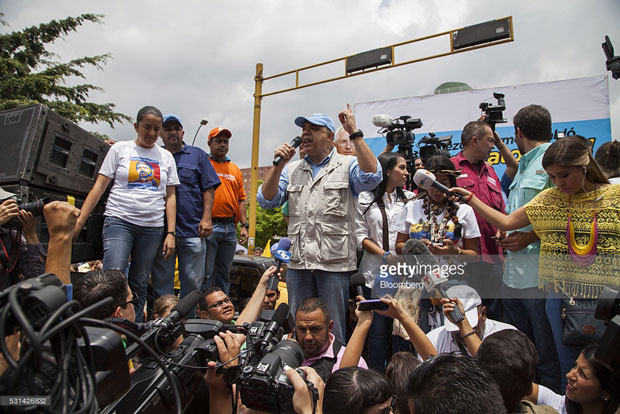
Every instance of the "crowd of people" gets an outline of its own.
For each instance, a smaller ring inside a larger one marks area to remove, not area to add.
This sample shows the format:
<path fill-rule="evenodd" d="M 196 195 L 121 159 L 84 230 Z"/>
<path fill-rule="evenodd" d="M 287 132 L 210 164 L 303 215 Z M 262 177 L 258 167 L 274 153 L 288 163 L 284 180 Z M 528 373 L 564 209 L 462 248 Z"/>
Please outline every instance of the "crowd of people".
<path fill-rule="evenodd" d="M 272 167 L 257 193 L 258 204 L 267 209 L 285 205 L 291 260 L 280 273 L 286 272 L 286 297 L 294 322 L 291 336 L 303 349 L 305 382 L 296 370 L 285 370 L 296 391 L 293 400 L 296 412 L 425 413 L 501 413 L 506 412 L 615 413 L 620 404 L 620 371 L 594 356 L 601 331 L 589 336 L 567 331 L 565 319 L 576 302 L 593 319 L 593 305 L 605 287 L 620 288 L 620 224 L 620 143 L 604 143 L 594 155 L 589 140 L 575 135 L 552 141 L 550 112 L 540 105 L 527 105 L 514 115 L 515 138 L 521 157 L 516 159 L 484 118 L 464 125 L 461 137 L 462 149 L 455 157 L 440 151 L 430 158 L 414 160 L 416 168 L 424 168 L 451 192 L 406 188 L 413 162 L 389 146 L 377 158 L 368 146 L 349 106 L 338 114 L 340 129 L 327 114 L 318 113 L 293 119 L 301 131 L 300 159 L 292 161 L 298 150 L 286 143 L 273 152 L 284 161 Z M 282 300 L 280 289 L 268 289 L 268 279 L 278 271 L 273 266 L 264 273 L 243 309 L 236 310 L 230 296 L 230 268 L 238 244 L 247 241 L 246 198 L 240 169 L 227 157 L 232 131 L 218 126 L 208 136 L 209 153 L 184 143 L 181 117 L 147 105 L 136 116 L 136 140 L 113 143 L 81 210 L 55 202 L 45 208 L 63 212 L 63 247 L 78 235 L 108 187 L 103 234 L 104 257 L 100 267 L 81 276 L 73 288 L 73 297 L 85 308 L 109 296 L 114 303 L 98 309 L 94 319 L 119 318 L 142 323 L 149 282 L 154 296 L 153 318 L 165 317 L 181 299 L 197 288 L 203 293 L 196 309 L 185 315 L 232 324 L 252 323 Z M 35 234 L 32 215 L 18 209 L 12 194 L 0 189 L 0 226 L 15 218 L 22 225 L 0 230 L 4 249 L 2 287 L 15 283 L 19 274 L 30 278 L 50 268 L 59 272 L 58 243 L 44 252 Z M 231 390 L 213 368 L 207 370 L 204 385 L 210 389 L 211 413 L 232 412 Z M 425 272 L 408 271 L 431 256 L 438 270 L 432 272 L 446 287 L 444 296 L 422 289 Z M 222 362 L 238 355 L 246 337 L 224 332 L 215 339 Z M 507 167 L 501 179 L 487 160 L 494 146 L 501 152 Z M 425 258 L 407 255 L 407 245 L 413 242 L 424 245 Z M 354 304 L 376 297 L 374 310 L 359 310 Z M 362 289 L 352 294 L 350 282 L 355 274 L 361 275 Z M 69 286 L 69 263 L 58 277 Z M 174 287 L 175 266 L 180 284 L 178 295 Z M 161 135 L 165 146 L 155 145 Z M 457 309 L 464 317 L 455 319 Z"/>

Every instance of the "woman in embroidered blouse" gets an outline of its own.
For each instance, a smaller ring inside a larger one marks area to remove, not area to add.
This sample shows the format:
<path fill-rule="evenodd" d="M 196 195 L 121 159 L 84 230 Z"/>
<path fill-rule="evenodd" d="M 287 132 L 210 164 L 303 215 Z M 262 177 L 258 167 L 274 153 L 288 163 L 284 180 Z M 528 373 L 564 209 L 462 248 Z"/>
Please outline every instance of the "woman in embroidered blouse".
<path fill-rule="evenodd" d="M 593 157 L 587 140 L 578 135 L 557 140 L 549 147 L 543 157 L 542 164 L 555 186 L 540 193 L 527 204 L 509 215 L 494 211 L 486 206 L 467 190 L 455 188 L 478 213 L 492 224 L 503 230 L 511 230 L 521 228 L 531 224 L 541 241 L 539 268 L 539 287 L 548 291 L 546 310 L 552 328 L 563 376 L 568 371 L 579 353 L 579 347 L 563 345 L 562 340 L 562 326 L 559 294 L 575 298 L 597 299 L 604 286 L 620 286 L 620 278 L 618 274 L 620 249 L 620 185 L 611 185 Z"/>
<path fill-rule="evenodd" d="M 383 180 L 374 190 L 360 193 L 358 200 L 358 209 L 359 213 L 356 219 L 356 238 L 358 246 L 365 251 L 358 271 L 364 275 L 366 286 L 365 296 L 370 298 L 370 289 L 376 288 L 374 296 L 381 296 L 379 287 L 374 286 L 381 265 L 387 263 L 388 258 L 396 254 L 395 246 L 396 238 L 395 223 L 401 211 L 414 194 L 403 189 L 406 184 L 408 173 L 406 161 L 399 153 L 391 152 L 379 155 L 378 159 L 381 164 L 383 172 Z M 369 332 L 369 366 L 383 373 L 385 366 L 385 352 L 392 329 L 392 319 L 376 314 Z M 387 237 L 387 250 L 384 245 L 383 228 L 389 229 Z M 387 220 L 384 227 L 381 207 L 385 210 Z M 397 340 L 392 343 L 396 345 Z"/>

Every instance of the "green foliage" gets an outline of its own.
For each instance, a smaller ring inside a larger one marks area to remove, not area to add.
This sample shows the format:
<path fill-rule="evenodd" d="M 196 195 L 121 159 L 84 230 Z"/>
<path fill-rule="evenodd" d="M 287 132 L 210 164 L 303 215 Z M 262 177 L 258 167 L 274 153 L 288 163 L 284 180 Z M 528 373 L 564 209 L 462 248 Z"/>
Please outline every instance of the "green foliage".
<path fill-rule="evenodd" d="M 84 121 L 91 123 L 107 122 L 112 128 L 115 122 L 131 121 L 127 115 L 114 111 L 115 105 L 111 103 L 99 104 L 87 102 L 90 92 L 94 90 L 101 91 L 100 87 L 87 83 L 67 87 L 66 78 L 85 78 L 81 69 L 92 65 L 101 71 L 111 56 L 107 54 L 78 58 L 65 63 L 54 61 L 55 55 L 46 49 L 47 45 L 77 29 L 84 22 L 102 23 L 103 16 L 95 14 L 83 14 L 77 17 L 70 17 L 30 27 L 23 30 L 0 35 L 0 111 L 37 103 L 42 103 L 61 115 L 75 122 Z"/>
<path fill-rule="evenodd" d="M 276 242 L 273 239 L 274 236 L 283 237 L 287 235 L 287 227 L 285 222 L 281 213 L 281 207 L 274 209 L 266 210 L 258 206 L 257 209 L 255 246 L 264 248 L 269 240 L 272 239 L 272 244 Z"/>

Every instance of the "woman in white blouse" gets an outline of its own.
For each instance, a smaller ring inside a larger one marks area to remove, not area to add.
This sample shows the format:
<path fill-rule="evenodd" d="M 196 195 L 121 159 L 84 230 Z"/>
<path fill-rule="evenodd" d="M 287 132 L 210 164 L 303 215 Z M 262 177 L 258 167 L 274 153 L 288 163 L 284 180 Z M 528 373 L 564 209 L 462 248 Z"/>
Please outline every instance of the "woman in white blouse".
<path fill-rule="evenodd" d="M 356 221 L 356 235 L 357 245 L 365 251 L 358 271 L 363 274 L 365 279 L 365 297 L 370 298 L 372 288 L 375 296 L 383 296 L 376 293 L 385 290 L 375 284 L 377 277 L 382 271 L 382 266 L 388 264 L 391 256 L 396 254 L 395 247 L 397 233 L 396 229 L 396 221 L 409 199 L 413 198 L 414 194 L 402 188 L 406 185 L 408 174 L 406 160 L 398 153 L 393 152 L 381 154 L 378 158 L 383 170 L 383 180 L 374 190 L 360 193 L 358 200 L 359 214 Z M 385 371 L 386 353 L 389 354 L 388 345 L 391 341 L 392 329 L 392 319 L 376 314 L 373 319 L 372 325 L 368 335 L 369 339 L 369 366 L 381 372 Z M 408 349 L 409 345 L 407 341 L 401 341 Z M 397 336 L 394 341 L 400 342 Z M 384 235 L 384 227 L 388 232 Z M 378 280 L 383 282 L 383 277 Z"/>

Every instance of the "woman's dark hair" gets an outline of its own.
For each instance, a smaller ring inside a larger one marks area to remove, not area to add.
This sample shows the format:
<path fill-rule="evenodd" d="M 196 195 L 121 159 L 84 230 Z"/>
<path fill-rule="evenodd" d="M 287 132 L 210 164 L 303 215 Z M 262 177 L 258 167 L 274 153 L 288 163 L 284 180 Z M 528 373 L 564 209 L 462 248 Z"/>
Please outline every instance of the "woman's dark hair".
<path fill-rule="evenodd" d="M 595 159 L 599 164 L 608 178 L 619 177 L 620 175 L 620 141 L 613 141 L 602 144 L 597 151 L 595 155 Z"/>
<path fill-rule="evenodd" d="M 582 136 L 578 135 L 568 136 L 557 140 L 548 147 L 543 156 L 542 163 L 543 168 L 545 169 L 554 164 L 564 167 L 581 166 L 586 166 L 586 177 L 590 182 L 608 184 L 609 182 L 597 161 L 593 158 L 590 146 L 589 141 Z"/>
<path fill-rule="evenodd" d="M 163 115 L 161 111 L 157 108 L 153 106 L 144 106 L 144 107 L 140 109 L 137 115 L 136 119 L 136 123 L 140 123 L 146 116 L 147 115 L 151 114 L 156 116 L 162 119 L 163 121 Z"/>
<path fill-rule="evenodd" d="M 385 369 L 385 376 L 391 385 L 396 403 L 397 412 L 400 414 L 409 412 L 407 397 L 407 382 L 410 375 L 417 366 L 421 363 L 411 352 L 403 351 L 394 354 Z"/>
<path fill-rule="evenodd" d="M 425 169 L 431 172 L 436 175 L 442 171 L 452 171 L 456 172 L 454 165 L 448 156 L 440 155 L 436 155 L 429 158 L 424 164 Z M 456 174 L 444 173 L 449 177 L 450 181 L 450 187 L 456 187 Z"/>
<path fill-rule="evenodd" d="M 394 169 L 398 163 L 398 158 L 405 158 L 397 152 L 387 152 L 378 156 L 378 159 L 382 168 L 382 180 L 380 184 L 372 190 L 374 196 L 373 200 L 366 209 L 363 214 L 365 214 L 373 203 L 379 202 L 382 198 L 386 191 L 388 179 L 388 173 Z M 397 196 L 398 200 L 406 201 L 406 196 L 402 187 L 396 187 Z"/>
<path fill-rule="evenodd" d="M 323 414 L 342 414 L 361 413 L 364 409 L 374 405 L 386 402 L 392 395 L 392 390 L 390 385 L 383 375 L 373 370 L 365 369 L 357 367 L 347 367 L 338 370 L 331 375 L 326 382 L 323 403 Z"/>
<path fill-rule="evenodd" d="M 608 395 L 608 399 L 604 405 L 601 414 L 614 414 L 620 406 L 620 372 L 613 370 L 611 366 L 596 359 L 595 355 L 598 345 L 593 343 L 586 346 L 581 353 L 591 366 L 593 375 L 598 379 L 601 390 Z M 567 398 L 566 399 L 567 414 L 579 414 L 583 412 L 579 404 Z"/>

